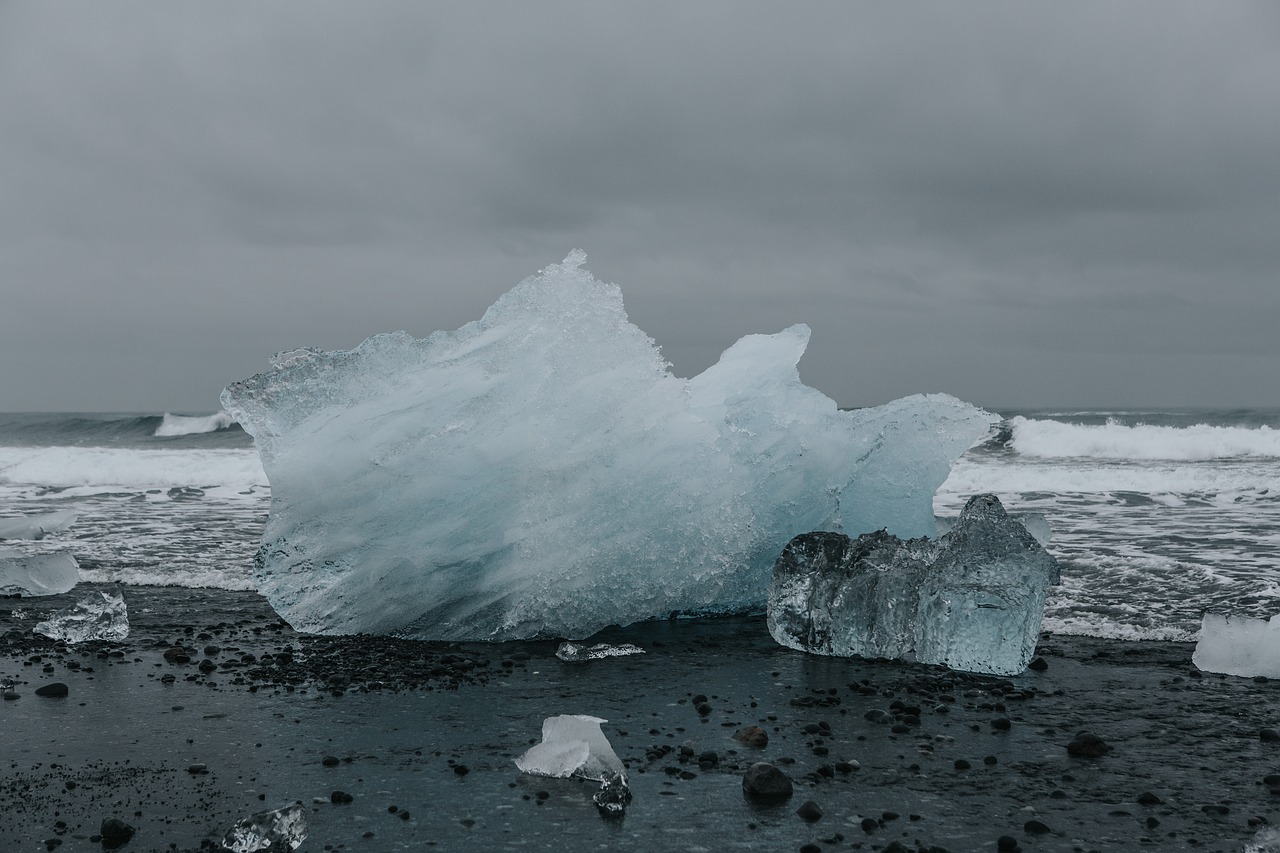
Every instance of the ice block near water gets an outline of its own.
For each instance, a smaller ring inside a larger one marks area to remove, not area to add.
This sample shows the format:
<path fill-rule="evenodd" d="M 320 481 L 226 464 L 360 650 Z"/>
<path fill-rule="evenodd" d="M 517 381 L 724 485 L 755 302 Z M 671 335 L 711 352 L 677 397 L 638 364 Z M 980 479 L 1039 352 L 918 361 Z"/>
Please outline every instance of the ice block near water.
<path fill-rule="evenodd" d="M 963 670 L 1006 675 L 1022 672 L 1035 652 L 1047 587 L 1060 581 L 1057 563 L 1022 524 L 1008 517 L 996 495 L 971 497 L 957 523 L 940 540 L 904 540 L 883 531 L 850 539 L 839 533 L 814 532 L 793 538 L 775 564 L 769 598 L 768 624 L 771 635 L 784 646 L 821 654 L 897 658 L 915 652 L 917 660 Z"/>
<path fill-rule="evenodd" d="M 77 561 L 68 553 L 24 554 L 14 549 L 0 549 L 0 595 L 46 596 L 64 593 L 72 589 L 79 581 L 79 569 Z"/>
<path fill-rule="evenodd" d="M 916 623 L 916 660 L 944 665 L 954 669 L 1006 675 L 1021 673 L 1033 657 L 1042 621 L 1047 587 L 1060 582 L 1059 564 L 1021 524 L 1008 517 L 997 496 L 979 494 L 969 499 L 955 527 L 938 541 L 938 551 L 920 589 Z"/>
<path fill-rule="evenodd" d="M 47 535 L 64 530 L 73 524 L 79 516 L 75 511 L 65 510 L 51 513 L 5 518 L 0 519 L 0 540 L 9 539 L 18 539 L 39 540 Z"/>
<path fill-rule="evenodd" d="M 797 537 L 789 543 L 775 565 L 768 603 L 768 629 L 778 643 L 800 650 L 829 655 L 898 658 L 913 648 L 917 592 L 933 548 L 925 539 L 904 541 L 882 530 L 852 539 L 839 533 L 816 532 Z"/>
<path fill-rule="evenodd" d="M 1203 618 L 1201 632 L 1193 654 L 1193 663 L 1202 671 L 1249 677 L 1264 676 L 1270 678 L 1280 678 L 1280 614 L 1267 620 L 1206 613 Z"/>
<path fill-rule="evenodd" d="M 33 630 L 37 634 L 74 644 L 94 640 L 118 641 L 127 638 L 129 631 L 127 609 L 122 593 L 117 590 L 95 592 L 83 598 L 73 607 L 58 612 L 45 621 L 38 623 Z"/>

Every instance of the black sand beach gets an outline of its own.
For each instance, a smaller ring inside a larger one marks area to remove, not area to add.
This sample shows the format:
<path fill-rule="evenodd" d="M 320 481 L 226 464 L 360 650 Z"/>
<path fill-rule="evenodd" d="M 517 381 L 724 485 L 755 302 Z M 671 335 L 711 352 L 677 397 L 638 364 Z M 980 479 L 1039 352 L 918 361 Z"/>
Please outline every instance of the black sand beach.
<path fill-rule="evenodd" d="M 300 850 L 972 850 L 1241 850 L 1274 816 L 1280 786 L 1280 737 L 1265 731 L 1280 724 L 1280 683 L 1198 673 L 1190 662 L 1192 645 L 1044 636 L 1039 651 L 1048 667 L 1009 679 L 969 675 L 921 665 L 813 657 L 775 645 L 760 617 L 654 623 L 605 632 L 596 641 L 636 643 L 648 654 L 569 665 L 553 657 L 557 643 L 427 644 L 367 637 L 329 638 L 296 635 L 257 594 L 170 588 L 128 588 L 132 633 L 126 641 L 66 647 L 30 633 L 37 619 L 85 594 L 86 586 L 54 599 L 0 599 L 0 679 L 16 682 L 0 706 L 0 850 L 103 850 L 97 836 L 105 819 L 117 818 L 137 830 L 122 851 L 210 850 L 239 818 L 301 800 L 310 832 Z M 512 761 L 539 738 L 543 717 L 568 713 L 604 717 L 603 730 L 628 769 L 634 799 L 621 822 L 603 819 L 591 801 L 594 783 L 523 776 Z M 757 761 L 771 762 L 791 776 L 795 795 L 785 803 L 761 809 L 743 797 L 742 774 Z M 1073 756 L 1066 747 L 1081 731 L 1093 732 L 1111 748 L 1104 756 Z M 731 736 L 752 724 L 768 733 L 766 747 L 748 747 Z M 67 684 L 66 697 L 40 697 L 38 687 Z"/>

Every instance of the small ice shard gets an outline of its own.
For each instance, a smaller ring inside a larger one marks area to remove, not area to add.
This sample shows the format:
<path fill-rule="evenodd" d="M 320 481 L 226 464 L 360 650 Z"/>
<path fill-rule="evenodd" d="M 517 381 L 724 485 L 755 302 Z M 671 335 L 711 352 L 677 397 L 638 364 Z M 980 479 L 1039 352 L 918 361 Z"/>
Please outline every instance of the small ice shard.
<path fill-rule="evenodd" d="M 38 540 L 47 535 L 64 530 L 72 525 L 79 516 L 75 511 L 65 510 L 51 513 L 5 518 L 0 518 L 0 540 L 9 539 L 17 539 Z"/>
<path fill-rule="evenodd" d="M 295 350 L 274 359 L 269 370 L 226 387 L 223 407 L 253 438 L 271 485 L 271 509 L 257 559 L 257 588 L 296 630 L 327 634 L 373 633 L 434 640 L 585 638 L 604 628 L 681 613 L 734 613 L 761 608 L 776 555 L 798 530 L 843 530 L 855 534 L 884 528 L 905 537 L 933 534 L 932 499 L 956 459 L 988 430 L 995 416 L 946 395 L 917 395 L 872 408 L 841 412 L 831 398 L 801 382 L 796 366 L 811 337 L 806 325 L 740 338 L 714 365 L 691 379 L 675 377 L 654 341 L 628 319 L 619 287 L 598 281 L 582 267 L 586 255 L 576 252 L 505 293 L 475 322 L 421 339 L 402 333 L 377 335 L 350 351 Z"/>
<path fill-rule="evenodd" d="M 303 805 L 295 803 L 278 809 L 254 814 L 237 822 L 224 837 L 221 843 L 223 848 L 238 853 L 254 853 L 259 850 L 271 853 L 284 853 L 297 849 L 308 836 Z"/>
<path fill-rule="evenodd" d="M 46 596 L 64 593 L 76 586 L 80 579 L 78 563 L 69 553 L 23 554 L 15 549 L 0 549 L 0 595 Z"/>
<path fill-rule="evenodd" d="M 544 719 L 542 730 L 542 742 L 532 747 L 514 762 L 521 771 L 533 775 L 563 778 L 574 776 L 602 782 L 614 775 L 620 776 L 625 782 L 625 767 L 612 748 L 599 726 L 608 720 L 588 715 L 560 715 Z"/>
<path fill-rule="evenodd" d="M 600 790 L 592 796 L 593 801 L 603 816 L 610 819 L 621 819 L 625 814 L 626 808 L 633 798 L 625 777 L 621 774 L 615 773 L 610 773 L 602 780 Z"/>
<path fill-rule="evenodd" d="M 967 502 L 958 522 L 938 543 L 938 552 L 922 583 L 916 621 L 916 657 L 919 662 L 941 664 L 954 669 L 1003 675 L 1022 673 L 1033 656 L 1040 629 L 1048 586 L 1061 582 L 1058 563 L 1023 525 L 1009 518 L 996 495 L 976 495 Z"/>
<path fill-rule="evenodd" d="M 1273 616 L 1268 620 L 1205 613 L 1199 638 L 1193 654 L 1193 663 L 1202 671 L 1249 677 L 1264 676 L 1270 678 L 1280 678 L 1280 615 Z"/>
<path fill-rule="evenodd" d="M 602 643 L 589 646 L 572 642 L 564 642 L 558 648 L 555 654 L 561 660 L 568 662 L 577 662 L 600 659 L 611 657 L 644 654 L 645 650 L 632 644 L 611 645 Z"/>
<path fill-rule="evenodd" d="M 1006 675 L 1020 673 L 1032 659 L 1041 624 L 1047 587 L 1060 581 L 1058 565 L 1021 523 L 1011 520 L 994 494 L 971 497 L 955 527 L 935 542 L 919 539 L 904 541 L 884 530 L 853 539 L 837 533 L 814 532 L 797 536 L 787 545 L 775 564 L 768 605 L 768 627 L 776 642 L 811 653 L 886 658 L 902 658 L 914 651 L 917 660 L 969 671 Z"/>
<path fill-rule="evenodd" d="M 838 533 L 814 532 L 795 537 L 783 551 L 775 566 L 768 601 L 768 629 L 778 643 L 796 649 L 820 654 L 895 659 L 910 652 L 915 643 L 915 622 L 918 591 L 933 551 L 931 543 L 923 539 L 904 541 L 884 531 L 860 535 L 856 540 Z"/>
<path fill-rule="evenodd" d="M 45 621 L 39 622 L 33 629 L 34 633 L 73 644 L 94 640 L 117 641 L 125 639 L 130 634 L 126 605 L 122 593 L 118 591 L 99 591 L 91 594 L 80 600 L 74 607 L 60 611 Z"/>
<path fill-rule="evenodd" d="M 1244 848 L 1242 853 L 1280 853 L 1280 828 L 1272 827 L 1263 827 Z"/>

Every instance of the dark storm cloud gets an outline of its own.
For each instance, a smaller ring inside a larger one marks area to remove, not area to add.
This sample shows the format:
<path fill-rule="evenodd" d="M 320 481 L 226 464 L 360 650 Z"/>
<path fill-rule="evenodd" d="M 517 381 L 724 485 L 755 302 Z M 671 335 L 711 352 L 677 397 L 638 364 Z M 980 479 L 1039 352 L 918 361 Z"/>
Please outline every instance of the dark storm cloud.
<path fill-rule="evenodd" d="M 1090 3 L 1053 6 L 997 3 L 940 4 L 540 3 L 12 4 L 0 6 L 0 271 L 7 292 L 0 325 L 6 408 L 210 408 L 221 385 L 261 368 L 270 352 L 302 345 L 348 348 L 370 333 L 404 327 L 417 335 L 466 322 L 522 277 L 580 246 L 599 277 L 621 283 L 632 315 L 684 374 L 702 368 L 739 335 L 807 321 L 815 332 L 802 374 L 844 404 L 870 403 L 921 390 L 943 390 L 990 405 L 1280 404 L 1273 325 L 1280 312 L 1280 167 L 1280 15 L 1271 4 Z"/>

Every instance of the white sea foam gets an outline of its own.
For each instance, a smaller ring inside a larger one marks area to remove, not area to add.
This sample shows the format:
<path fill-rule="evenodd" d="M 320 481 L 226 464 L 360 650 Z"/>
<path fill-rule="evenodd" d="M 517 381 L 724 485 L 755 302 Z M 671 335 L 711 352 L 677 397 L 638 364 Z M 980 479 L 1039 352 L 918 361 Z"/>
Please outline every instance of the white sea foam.
<path fill-rule="evenodd" d="M 235 420 L 227 412 L 221 411 L 215 414 L 204 416 L 182 416 L 165 412 L 161 423 L 156 429 L 154 435 L 158 437 L 171 437 L 207 433 L 228 428 L 235 424 Z"/>
<path fill-rule="evenodd" d="M 1059 494 L 1091 494 L 1129 492 L 1151 495 L 1186 494 L 1213 494 L 1222 499 L 1265 497 L 1277 488 L 1280 465 L 1262 460 L 1234 462 L 1229 465 L 1155 464 L 1131 465 L 1070 461 L 1021 464 L 993 463 L 973 457 L 963 457 L 954 466 L 939 493 L 962 495 L 987 492 L 1003 495 L 1043 492 Z"/>
<path fill-rule="evenodd" d="M 1126 425 L 1112 419 L 1105 424 L 1085 425 L 1017 416 L 1010 421 L 1013 433 L 1010 445 L 1020 456 L 1034 458 L 1197 461 L 1204 460 L 1257 458 L 1280 459 L 1280 431 L 1264 426 L 1253 428 L 1199 424 L 1183 427 L 1140 424 Z"/>
<path fill-rule="evenodd" d="M 167 488 L 181 486 L 217 486 L 242 489 L 266 486 L 267 480 L 256 451 L 252 449 L 213 449 L 151 450 L 87 447 L 0 447 L 0 484 L 15 485 L 25 484 L 59 488 L 112 489 Z"/>

